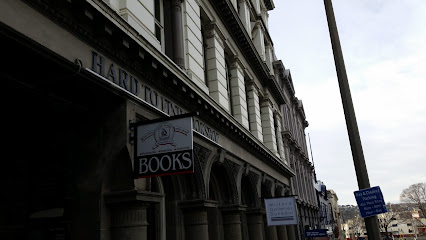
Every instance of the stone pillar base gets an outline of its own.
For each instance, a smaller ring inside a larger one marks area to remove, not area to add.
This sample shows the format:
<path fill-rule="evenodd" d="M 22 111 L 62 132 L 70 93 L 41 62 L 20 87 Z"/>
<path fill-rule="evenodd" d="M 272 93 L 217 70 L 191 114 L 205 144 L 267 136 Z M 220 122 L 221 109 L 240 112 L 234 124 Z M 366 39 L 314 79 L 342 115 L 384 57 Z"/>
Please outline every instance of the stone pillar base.
<path fill-rule="evenodd" d="M 147 239 L 147 228 L 148 224 L 147 219 L 147 208 L 148 204 L 144 203 L 133 202 L 124 204 L 116 205 L 112 207 L 111 230 L 112 239 L 115 240 L 123 239 L 132 240 Z"/>
<path fill-rule="evenodd" d="M 252 240 L 265 240 L 264 223 L 262 215 L 263 213 L 259 211 L 253 212 L 252 210 L 251 212 L 247 211 L 246 216 L 247 214 L 247 224 L 249 239 Z"/>
<path fill-rule="evenodd" d="M 289 240 L 287 231 L 287 227 L 285 226 L 277 226 L 277 232 L 278 240 Z"/>

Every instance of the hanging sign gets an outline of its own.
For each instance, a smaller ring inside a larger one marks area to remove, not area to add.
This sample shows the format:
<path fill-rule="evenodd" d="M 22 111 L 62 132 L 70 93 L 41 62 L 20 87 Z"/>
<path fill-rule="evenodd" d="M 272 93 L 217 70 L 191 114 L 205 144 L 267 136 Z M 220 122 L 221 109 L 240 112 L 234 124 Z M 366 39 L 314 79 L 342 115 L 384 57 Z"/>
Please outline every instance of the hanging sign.
<path fill-rule="evenodd" d="M 135 124 L 135 151 L 134 172 L 136 178 L 140 178 L 167 175 L 189 173 L 194 173 L 193 150 L 193 137 L 192 116 L 184 115 L 178 116 L 161 121 L 149 121 Z"/>
<path fill-rule="evenodd" d="M 267 226 L 284 225 L 297 225 L 297 216 L 296 205 L 294 197 L 281 197 L 277 198 L 273 198 L 265 199 L 265 204 L 267 220 Z"/>
<path fill-rule="evenodd" d="M 327 235 L 327 229 L 315 229 L 313 230 L 305 230 L 305 237 L 310 238 L 326 237 Z"/>
<path fill-rule="evenodd" d="M 364 218 L 387 212 L 386 206 L 381 190 L 379 186 L 360 190 L 354 192 L 355 197 L 362 217 Z"/>

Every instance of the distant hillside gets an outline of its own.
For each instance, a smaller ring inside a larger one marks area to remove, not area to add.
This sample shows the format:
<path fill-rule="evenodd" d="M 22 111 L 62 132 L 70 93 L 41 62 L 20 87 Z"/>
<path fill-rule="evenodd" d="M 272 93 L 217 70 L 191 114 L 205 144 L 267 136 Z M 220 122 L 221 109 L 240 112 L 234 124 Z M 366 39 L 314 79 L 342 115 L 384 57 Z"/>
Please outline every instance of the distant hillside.
<path fill-rule="evenodd" d="M 416 210 L 414 204 L 408 203 L 397 203 L 395 204 L 390 204 L 392 205 L 387 204 L 387 208 L 388 212 L 393 212 L 398 214 L 398 216 L 402 219 L 410 219 L 412 218 L 411 213 Z M 342 217 L 343 222 L 345 222 L 349 219 L 353 219 L 356 215 L 360 216 L 359 209 L 357 205 L 339 205 L 340 213 Z"/>
<path fill-rule="evenodd" d="M 359 211 L 358 206 L 350 205 L 339 205 L 340 213 L 342 217 L 343 222 L 345 222 L 349 219 L 353 219 L 356 216 L 360 216 L 360 212 Z"/>

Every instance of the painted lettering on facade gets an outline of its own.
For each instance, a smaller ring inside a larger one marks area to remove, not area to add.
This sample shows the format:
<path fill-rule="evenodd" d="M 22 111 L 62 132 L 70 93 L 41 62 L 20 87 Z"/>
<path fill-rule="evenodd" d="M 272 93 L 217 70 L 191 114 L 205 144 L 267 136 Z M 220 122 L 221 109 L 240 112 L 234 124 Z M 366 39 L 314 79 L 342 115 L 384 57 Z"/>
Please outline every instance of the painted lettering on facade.
<path fill-rule="evenodd" d="M 174 116 L 183 114 L 185 112 L 181 108 L 160 94 L 159 92 L 143 83 L 138 79 L 134 76 L 130 74 L 122 68 L 118 67 L 111 62 L 107 62 L 108 60 L 103 56 L 92 50 L 92 71 L 109 80 L 113 83 L 119 86 L 134 95 L 142 99 L 154 107 L 166 113 L 170 116 Z"/>
<path fill-rule="evenodd" d="M 194 130 L 198 132 L 202 135 L 211 140 L 217 143 L 219 142 L 219 134 L 215 131 L 209 127 L 199 120 L 198 119 L 194 119 L 194 123 L 193 126 Z"/>
<path fill-rule="evenodd" d="M 142 99 L 152 106 L 171 116 L 180 115 L 186 113 L 178 106 L 151 87 L 143 83 L 136 77 L 116 65 L 103 56 L 92 50 L 92 65 L 91 70 L 108 80 L 124 89 L 130 93 Z M 195 118 L 193 126 L 194 130 L 214 142 L 219 143 L 219 134 L 207 125 Z"/>

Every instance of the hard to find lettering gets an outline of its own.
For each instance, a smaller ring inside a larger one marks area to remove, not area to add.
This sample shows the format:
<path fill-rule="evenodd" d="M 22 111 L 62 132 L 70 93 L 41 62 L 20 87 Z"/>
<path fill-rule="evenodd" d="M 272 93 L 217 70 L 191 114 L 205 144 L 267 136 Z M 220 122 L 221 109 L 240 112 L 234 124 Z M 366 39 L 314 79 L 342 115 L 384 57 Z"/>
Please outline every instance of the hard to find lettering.
<path fill-rule="evenodd" d="M 122 88 L 135 95 L 138 96 L 141 88 L 138 80 L 133 76 L 129 74 L 124 70 L 120 68 L 115 67 L 113 63 L 110 64 L 106 75 L 105 74 L 105 65 L 106 59 L 101 55 L 92 50 L 92 68 L 91 70 L 95 72 L 101 76 L 111 81 Z M 116 70 L 118 69 L 118 73 Z"/>

